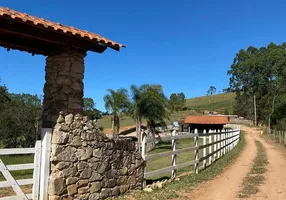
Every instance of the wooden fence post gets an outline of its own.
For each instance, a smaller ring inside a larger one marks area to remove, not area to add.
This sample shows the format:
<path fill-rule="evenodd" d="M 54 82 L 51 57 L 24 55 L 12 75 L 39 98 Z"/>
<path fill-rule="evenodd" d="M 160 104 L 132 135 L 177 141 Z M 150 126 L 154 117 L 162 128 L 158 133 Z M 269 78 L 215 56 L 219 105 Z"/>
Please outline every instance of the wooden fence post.
<path fill-rule="evenodd" d="M 176 165 L 176 159 L 177 155 L 173 153 L 176 151 L 176 139 L 172 139 L 172 152 L 173 150 L 172 159 L 172 166 L 175 167 Z M 172 178 L 174 179 L 176 176 L 176 169 L 173 169 L 172 172 Z M 175 129 L 172 133 L 172 136 L 175 136 L 176 135 L 176 131 Z"/>
<path fill-rule="evenodd" d="M 195 174 L 198 174 L 199 170 L 199 161 L 198 163 L 199 159 L 199 153 L 198 138 L 199 138 L 198 131 L 199 130 L 195 129 L 194 134 L 195 134 L 194 141 L 194 147 L 196 148 L 194 152 L 194 157 L 195 161 L 197 161 L 194 165 L 194 170 Z"/>
<path fill-rule="evenodd" d="M 214 130 L 213 134 L 214 132 L 214 137 L 213 135 L 214 139 L 214 143 L 217 141 L 217 130 Z M 217 144 L 214 144 L 214 152 L 217 150 Z M 217 159 L 217 153 L 214 153 L 214 161 Z"/>
<path fill-rule="evenodd" d="M 209 144 L 213 143 L 212 142 L 212 130 L 209 130 L 209 135 L 210 133 L 209 138 Z M 212 163 L 212 156 L 209 156 L 209 165 L 213 164 Z M 210 145 L 209 148 L 209 154 L 213 153 L 212 152 L 212 145 Z"/>
<path fill-rule="evenodd" d="M 41 151 L 41 162 L 40 185 L 40 200 L 48 200 L 48 189 L 49 185 L 50 165 L 51 147 L 52 129 L 50 128 L 42 128 L 41 131 L 41 138 L 42 142 Z"/>
<path fill-rule="evenodd" d="M 226 131 L 226 152 L 227 154 L 229 150 L 228 146 L 229 147 L 228 143 L 229 145 L 229 134 L 227 129 Z"/>
<path fill-rule="evenodd" d="M 204 130 L 203 133 L 204 134 L 203 139 L 203 145 L 206 145 L 206 137 L 208 136 L 205 136 L 206 132 L 206 130 Z M 207 154 L 206 153 L 207 148 L 205 146 L 203 149 L 203 157 L 205 158 Z M 207 164 L 206 159 L 204 159 L 203 162 L 203 167 L 205 170 L 206 166 L 206 162 Z"/>
<path fill-rule="evenodd" d="M 274 136 L 274 140 L 276 143 L 276 138 L 277 132 L 275 129 Z"/>
<path fill-rule="evenodd" d="M 234 135 L 233 140 L 234 140 L 233 147 L 234 149 L 237 144 L 238 142 L 239 129 L 238 129 L 232 134 Z"/>
<path fill-rule="evenodd" d="M 228 142 L 229 145 L 228 146 L 228 153 L 231 149 L 231 133 L 228 133 L 228 139 L 229 137 Z"/>
<path fill-rule="evenodd" d="M 217 143 L 217 148 L 220 149 L 221 147 L 221 141 L 220 143 L 221 139 L 220 130 L 218 129 L 217 133 L 218 133 L 217 137 L 218 145 Z M 221 150 L 219 150 L 217 154 L 217 158 L 219 159 L 220 158 Z"/>
<path fill-rule="evenodd" d="M 221 133 L 222 131 L 221 136 L 221 140 L 223 140 L 221 143 L 222 150 L 221 153 L 222 157 L 225 153 L 224 152 L 224 141 L 225 137 L 223 132 L 224 130 L 223 128 L 222 130 Z"/>
<path fill-rule="evenodd" d="M 230 135 L 231 139 L 230 140 L 231 143 L 230 148 L 231 151 L 233 149 L 233 145 L 234 137 L 233 139 L 234 133 L 235 132 L 231 132 Z"/>
<path fill-rule="evenodd" d="M 224 138 L 223 145 L 224 148 L 223 149 L 223 155 L 227 154 L 226 153 L 226 136 L 225 129 L 223 129 L 223 140 Z"/>
<path fill-rule="evenodd" d="M 286 132 L 284 130 L 284 146 L 286 146 Z"/>
<path fill-rule="evenodd" d="M 142 135 L 143 139 L 142 137 L 141 150 L 141 155 L 144 161 L 146 161 L 146 156 L 147 152 L 146 147 L 147 147 L 146 140 L 146 136 L 147 136 L 145 132 L 143 131 L 142 130 Z M 146 171 L 146 167 L 145 165 L 143 179 L 144 179 L 143 182 L 143 188 L 147 187 L 146 186 L 146 181 L 145 177 Z"/>
<path fill-rule="evenodd" d="M 228 153 L 231 149 L 231 140 L 230 136 L 231 138 L 231 133 L 228 133 L 228 139 L 229 137 L 228 142 Z"/>
<path fill-rule="evenodd" d="M 33 180 L 33 187 L 32 192 L 33 200 L 37 200 L 39 199 L 40 185 L 40 178 L 41 160 L 41 141 L 39 140 L 40 141 L 36 141 L 35 150 L 34 159 L 34 163 Z"/>

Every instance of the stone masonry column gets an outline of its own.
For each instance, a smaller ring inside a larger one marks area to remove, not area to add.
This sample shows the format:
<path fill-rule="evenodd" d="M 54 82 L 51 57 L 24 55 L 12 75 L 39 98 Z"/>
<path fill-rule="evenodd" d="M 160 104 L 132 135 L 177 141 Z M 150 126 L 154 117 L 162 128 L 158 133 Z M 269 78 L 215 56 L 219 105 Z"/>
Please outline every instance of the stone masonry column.
<path fill-rule="evenodd" d="M 84 57 L 86 56 L 86 52 L 82 52 L 68 49 L 57 54 L 46 57 L 46 74 L 45 78 L 46 82 L 44 86 L 44 97 L 42 118 L 43 122 L 42 128 L 52 128 L 55 124 L 61 110 L 65 114 L 75 114 L 79 113 L 82 114 L 83 108 L 83 94 L 84 62 Z"/>

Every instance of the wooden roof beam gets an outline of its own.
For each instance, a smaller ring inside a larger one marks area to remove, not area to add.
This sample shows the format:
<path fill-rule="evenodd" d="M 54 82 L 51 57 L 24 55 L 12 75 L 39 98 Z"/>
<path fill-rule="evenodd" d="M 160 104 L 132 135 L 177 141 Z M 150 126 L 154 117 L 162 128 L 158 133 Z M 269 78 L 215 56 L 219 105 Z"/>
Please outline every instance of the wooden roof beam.
<path fill-rule="evenodd" d="M 18 35 L 19 37 L 23 36 L 38 41 L 42 41 L 40 40 L 47 42 L 47 45 L 52 44 L 56 44 L 62 46 L 70 46 L 81 49 L 93 51 L 98 53 L 102 53 L 103 52 L 107 49 L 107 45 L 102 45 L 96 40 L 95 39 L 93 43 L 89 40 L 83 39 L 85 38 L 80 39 L 74 36 L 67 36 L 66 34 L 55 32 L 43 27 L 43 29 L 18 22 L 14 22 L 8 21 L 4 18 L 0 18 L 0 32 L 3 32 L 11 34 Z M 3 39 L 1 38 L 0 38 L 1 41 Z M 46 50 L 41 49 L 44 51 Z"/>

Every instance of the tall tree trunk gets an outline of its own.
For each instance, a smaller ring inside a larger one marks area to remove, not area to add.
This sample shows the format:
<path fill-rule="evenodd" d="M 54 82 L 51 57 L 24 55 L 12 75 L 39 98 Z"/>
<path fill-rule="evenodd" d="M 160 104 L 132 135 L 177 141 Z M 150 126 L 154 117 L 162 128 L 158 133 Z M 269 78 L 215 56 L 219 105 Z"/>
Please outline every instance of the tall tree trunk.
<path fill-rule="evenodd" d="M 113 132 L 113 138 L 116 138 L 118 134 L 119 130 L 119 125 L 118 120 L 119 120 L 117 115 L 115 113 L 113 116 L 113 121 L 112 119 L 113 123 L 113 128 L 112 126 Z"/>
<path fill-rule="evenodd" d="M 276 99 L 278 96 L 280 92 L 283 92 L 281 91 L 285 88 L 281 88 L 277 93 L 277 94 L 274 95 L 272 102 L 271 112 L 270 112 L 268 120 L 268 133 L 272 132 L 271 131 L 271 118 L 274 112 L 275 107 L 275 103 Z"/>
<path fill-rule="evenodd" d="M 137 116 L 135 120 L 136 126 L 136 134 L 138 142 L 139 144 L 139 129 L 138 124 L 139 124 Z"/>
<path fill-rule="evenodd" d="M 150 143 L 149 151 L 150 150 L 155 148 L 155 143 L 156 145 L 155 140 L 155 133 L 150 122 L 148 123 L 147 124 L 147 133 L 149 136 L 150 134 L 153 140 L 152 143 Z"/>
<path fill-rule="evenodd" d="M 275 100 L 277 96 L 276 94 L 273 98 L 272 103 L 271 111 L 269 115 L 268 122 L 268 131 L 269 135 L 271 131 L 271 120 L 272 114 L 274 113 L 275 101 Z"/>
<path fill-rule="evenodd" d="M 141 121 L 139 117 L 136 117 L 136 121 L 135 119 L 136 123 L 136 131 L 137 141 L 139 149 L 139 154 L 141 152 L 140 149 L 142 139 L 141 130 Z"/>
<path fill-rule="evenodd" d="M 117 118 L 117 132 L 116 130 L 117 136 L 119 136 L 120 128 L 120 119 L 118 115 Z"/>
<path fill-rule="evenodd" d="M 120 127 L 119 116 L 115 114 L 113 117 L 114 118 L 113 121 L 114 125 L 113 130 L 113 138 L 117 138 L 119 134 Z"/>
<path fill-rule="evenodd" d="M 114 138 L 115 131 L 114 126 L 114 114 L 111 118 L 112 128 L 112 132 Z"/>

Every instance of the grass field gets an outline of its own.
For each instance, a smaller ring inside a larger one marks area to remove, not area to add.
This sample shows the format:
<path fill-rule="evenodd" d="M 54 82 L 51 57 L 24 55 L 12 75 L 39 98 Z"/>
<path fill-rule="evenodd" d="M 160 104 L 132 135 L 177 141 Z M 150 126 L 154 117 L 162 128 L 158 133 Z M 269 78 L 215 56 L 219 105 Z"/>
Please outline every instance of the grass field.
<path fill-rule="evenodd" d="M 22 164 L 33 163 L 34 161 L 34 155 L 10 155 L 8 156 L 0 156 L 0 158 L 3 162 L 5 165 Z M 20 170 L 16 171 L 12 171 L 11 173 L 13 177 L 17 180 L 31 178 L 33 178 L 33 170 Z M 11 196 L 15 195 L 15 194 L 11 187 L 7 188 L 0 188 L 0 197 L 4 197 Z M 26 193 L 31 193 L 32 189 L 32 185 L 23 185 L 25 186 L 21 186 L 22 190 Z M 0 181 L 5 181 L 5 179 L 2 174 L 1 172 L 0 174 Z"/>
<path fill-rule="evenodd" d="M 154 160 L 147 161 L 147 172 L 153 171 L 159 169 L 166 167 L 168 167 L 172 165 L 172 157 L 171 155 L 169 156 L 162 157 Z M 153 150 L 149 152 L 147 153 L 149 154 L 154 154 L 163 152 L 172 151 L 172 147 L 171 142 L 164 142 L 159 145 Z M 178 164 L 194 160 L 194 151 L 190 151 L 192 152 L 184 152 L 178 155 L 177 154 L 177 158 L 176 163 Z M 176 149 L 181 149 L 191 147 L 195 146 L 194 145 L 194 140 L 193 138 L 189 138 L 187 139 L 183 139 L 177 140 L 176 147 Z M 171 173 L 167 173 L 156 177 L 152 177 L 151 180 L 160 179 L 158 178 L 167 177 L 169 178 L 171 175 Z M 193 169 L 193 165 L 180 170 L 181 171 L 189 171 Z M 203 144 L 203 139 L 199 139 L 199 145 Z M 201 149 L 198 156 L 202 156 L 202 150 Z"/>
<path fill-rule="evenodd" d="M 18 164 L 22 164 L 33 163 L 34 161 L 34 155 L 11 155 L 7 156 L 0 156 L 0 158 L 6 166 L 7 165 Z M 11 172 L 12 176 L 16 179 L 21 179 L 32 178 L 33 176 L 33 170 L 19 170 L 17 171 L 13 171 Z M 0 172 L 0 181 L 1 181 L 5 180 L 2 174 Z"/>
<path fill-rule="evenodd" d="M 187 99 L 186 102 L 186 106 L 192 108 L 190 109 L 199 110 L 211 110 L 213 105 L 214 110 L 218 112 L 222 112 L 223 113 L 227 108 L 231 114 L 232 110 L 233 112 L 233 108 L 235 101 L 235 93 L 223 93 L 221 94 L 217 94 L 210 97 L 211 96 L 205 96 Z M 210 101 L 214 102 L 213 103 L 211 106 Z"/>

